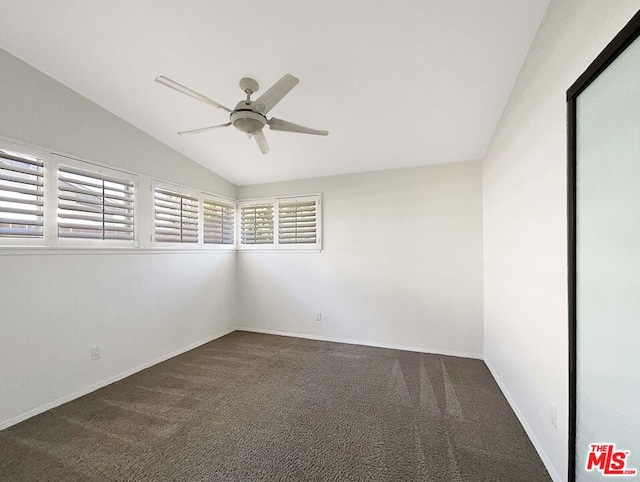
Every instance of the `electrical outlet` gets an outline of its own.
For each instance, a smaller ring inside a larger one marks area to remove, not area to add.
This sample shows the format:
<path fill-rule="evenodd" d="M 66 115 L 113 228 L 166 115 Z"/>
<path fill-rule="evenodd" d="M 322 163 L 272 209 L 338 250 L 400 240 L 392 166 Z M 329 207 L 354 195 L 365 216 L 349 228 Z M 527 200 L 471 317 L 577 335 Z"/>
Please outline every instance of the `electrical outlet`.
<path fill-rule="evenodd" d="M 556 405 L 552 402 L 548 402 L 548 408 L 549 420 L 551 424 L 554 428 L 557 428 L 557 409 Z"/>
<path fill-rule="evenodd" d="M 96 345 L 91 347 L 91 356 L 92 360 L 96 360 L 101 358 L 102 354 L 101 345 Z"/>
<path fill-rule="evenodd" d="M 316 312 L 315 321 L 319 321 L 318 322 L 322 320 L 322 313 L 320 312 Z"/>

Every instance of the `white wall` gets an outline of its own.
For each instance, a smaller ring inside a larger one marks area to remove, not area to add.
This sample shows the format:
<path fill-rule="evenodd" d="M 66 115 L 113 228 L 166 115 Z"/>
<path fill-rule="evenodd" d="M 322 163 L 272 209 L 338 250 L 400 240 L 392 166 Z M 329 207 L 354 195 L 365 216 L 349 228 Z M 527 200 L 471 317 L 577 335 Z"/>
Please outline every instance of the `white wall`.
<path fill-rule="evenodd" d="M 239 198 L 317 193 L 321 191 L 323 198 L 323 251 L 319 253 L 289 252 L 238 252 L 238 324 L 251 329 L 278 331 L 385 345 L 398 345 L 427 351 L 482 357 L 482 230 L 481 163 L 470 162 L 338 176 L 272 184 L 239 187 Z M 315 322 L 315 312 L 322 312 L 322 321 Z"/>
<path fill-rule="evenodd" d="M 93 161 L 188 185 L 231 197 L 235 197 L 235 186 L 198 164 L 59 83 L 5 51 L 0 49 L 0 129 L 0 135 L 71 154 Z"/>
<path fill-rule="evenodd" d="M 570 86 L 640 7 L 639 0 L 552 0 L 505 110 L 483 164 L 484 256 L 484 289 L 485 359 L 506 392 L 542 456 L 555 480 L 565 480 L 567 475 L 568 393 L 567 251 L 566 196 L 566 91 Z M 558 425 L 555 429 L 550 422 L 550 404 L 557 406 Z"/>
<path fill-rule="evenodd" d="M 87 254 L 52 252 L 17 252 L 0 249 L 0 427 L 38 409 L 186 347 L 228 331 L 235 326 L 235 252 L 139 252 Z M 0 135 L 68 153 L 96 162 L 234 197 L 236 187 L 0 49 Z M 90 345 L 102 344 L 103 358 L 97 361 L 90 360 Z"/>
<path fill-rule="evenodd" d="M 185 347 L 234 329 L 235 261 L 233 253 L 207 254 L 194 253 L 158 254 L 142 254 L 0 255 L 0 304 L 1 308 L 0 337 L 0 371 L 2 382 L 0 394 L 0 424 L 24 413 L 68 396 Z M 102 344 L 102 359 L 95 361 L 90 359 L 90 346 Z"/>

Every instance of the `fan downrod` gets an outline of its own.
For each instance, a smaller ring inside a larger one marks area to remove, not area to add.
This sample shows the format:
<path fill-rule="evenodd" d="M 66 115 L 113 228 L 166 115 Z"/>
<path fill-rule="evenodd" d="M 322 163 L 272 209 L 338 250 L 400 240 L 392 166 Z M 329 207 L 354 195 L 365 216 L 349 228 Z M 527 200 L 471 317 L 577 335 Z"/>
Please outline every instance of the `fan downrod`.
<path fill-rule="evenodd" d="M 259 90 L 259 86 L 258 82 L 251 78 L 242 78 L 239 83 L 240 88 L 249 96 Z"/>

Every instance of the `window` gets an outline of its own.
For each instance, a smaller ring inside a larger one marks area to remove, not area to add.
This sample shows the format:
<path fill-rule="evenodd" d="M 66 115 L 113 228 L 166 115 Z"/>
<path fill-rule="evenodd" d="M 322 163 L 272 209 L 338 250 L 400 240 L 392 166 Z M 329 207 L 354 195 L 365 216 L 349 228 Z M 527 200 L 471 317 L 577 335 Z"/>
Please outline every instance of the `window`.
<path fill-rule="evenodd" d="M 44 232 L 43 204 L 44 174 L 43 161 L 38 158 L 7 151 L 0 151 L 0 237 L 31 238 L 43 238 Z"/>
<path fill-rule="evenodd" d="M 298 198 L 300 199 L 282 200 L 279 203 L 278 228 L 278 240 L 279 244 L 317 244 L 317 210 L 316 206 L 318 201 L 316 198 Z"/>
<path fill-rule="evenodd" d="M 240 219 L 241 231 L 240 240 L 242 245 L 273 245 L 274 241 L 274 202 L 265 202 L 267 203 L 249 204 L 243 204 L 241 207 L 241 221 Z"/>
<path fill-rule="evenodd" d="M 320 229 L 320 195 L 311 195 L 288 198 L 278 198 L 266 200 L 244 201 L 239 202 L 241 235 L 239 248 L 244 249 L 258 249 L 317 250 L 321 248 Z"/>
<path fill-rule="evenodd" d="M 71 238 L 126 241 L 134 241 L 135 236 L 134 223 L 134 181 L 116 178 L 99 173 L 91 172 L 61 165 L 58 169 L 58 238 Z"/>
<path fill-rule="evenodd" d="M 198 196 L 177 191 L 159 186 L 154 186 L 154 238 L 156 242 L 169 243 L 183 243 L 198 244 L 199 219 L 199 201 Z"/>
<path fill-rule="evenodd" d="M 203 202 L 203 240 L 205 244 L 234 245 L 235 208 L 234 203 L 213 198 L 204 197 Z"/>
<path fill-rule="evenodd" d="M 193 188 L 173 184 L 68 156 L 37 147 L 15 143 L 0 137 L 0 247 L 36 246 L 49 248 L 68 247 L 113 248 L 163 248 L 226 250 L 244 249 L 255 250 L 321 250 L 321 195 L 310 195 L 237 201 Z"/>

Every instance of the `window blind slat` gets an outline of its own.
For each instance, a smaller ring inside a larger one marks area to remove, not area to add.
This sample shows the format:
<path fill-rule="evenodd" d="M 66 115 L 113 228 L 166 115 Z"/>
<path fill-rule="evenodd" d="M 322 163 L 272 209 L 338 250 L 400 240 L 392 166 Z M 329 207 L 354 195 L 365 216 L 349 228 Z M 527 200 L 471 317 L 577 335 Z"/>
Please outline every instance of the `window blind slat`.
<path fill-rule="evenodd" d="M 161 227 L 157 227 L 154 231 L 158 234 L 174 234 L 179 236 L 181 235 L 185 237 L 193 236 L 197 237 L 197 230 L 179 229 L 174 229 Z"/>
<path fill-rule="evenodd" d="M 193 223 L 189 224 L 183 223 L 179 221 L 178 222 L 156 221 L 154 225 L 159 228 L 172 228 L 180 230 L 182 228 L 183 230 L 198 231 L 198 225 Z"/>
<path fill-rule="evenodd" d="M 83 187 L 71 186 L 65 183 L 59 183 L 58 188 L 58 192 L 68 192 L 86 196 L 99 196 L 105 199 L 114 200 L 118 200 L 126 202 L 131 202 L 133 199 L 133 192 L 123 190 L 105 189 L 103 190 L 93 186 L 84 188 Z M 117 191 L 117 194 L 112 193 Z"/>
<path fill-rule="evenodd" d="M 0 202 L 13 203 L 24 205 L 28 205 L 43 206 L 44 204 L 43 199 L 38 199 L 18 198 L 14 197 L 6 196 L 7 193 L 3 193 L 6 195 L 0 195 Z M 0 188 L 0 192 L 2 191 Z"/>
<path fill-rule="evenodd" d="M 167 203 L 160 203 L 155 200 L 154 204 L 160 212 L 177 212 L 188 213 L 196 217 L 199 213 L 198 207 L 189 206 L 179 202 L 171 204 Z"/>
<path fill-rule="evenodd" d="M 18 218 L 10 218 L 0 217 L 0 224 L 14 225 L 18 226 L 22 225 L 37 226 L 43 226 L 43 221 L 42 216 L 34 216 L 33 215 L 34 219 L 30 219 L 25 216 Z"/>
<path fill-rule="evenodd" d="M 59 194 L 58 199 L 65 201 L 79 201 L 83 204 L 89 204 L 102 205 L 110 207 L 129 209 L 126 202 L 122 201 L 115 201 L 95 195 L 84 195 L 78 196 L 62 194 Z M 128 201 L 129 203 L 132 199 Z"/>
<path fill-rule="evenodd" d="M 177 220 L 184 219 L 188 222 L 191 220 L 197 220 L 199 216 L 192 214 L 194 213 L 177 211 L 169 212 L 163 209 L 159 209 L 155 214 L 155 219 L 166 219 L 170 220 L 177 219 Z"/>
<path fill-rule="evenodd" d="M 17 193 L 36 196 L 38 197 L 42 197 L 42 190 L 36 186 L 32 189 L 28 188 L 9 185 L 5 185 L 0 182 L 0 192 L 8 192 Z"/>
<path fill-rule="evenodd" d="M 122 193 L 130 192 L 132 188 L 128 185 L 112 186 L 110 187 L 104 186 L 99 182 L 100 178 L 95 182 L 82 179 L 83 180 L 59 175 L 58 180 L 58 189 L 64 189 L 71 190 L 74 188 L 83 190 L 80 192 L 87 192 L 92 189 L 97 189 Z"/>
<path fill-rule="evenodd" d="M 109 231 L 104 234 L 104 238 L 108 240 L 126 240 L 131 241 L 135 240 L 135 236 L 134 233 L 128 233 L 123 234 L 115 233 Z"/>
<path fill-rule="evenodd" d="M 0 236 L 7 236 L 30 237 L 43 237 L 43 227 L 31 226 L 32 229 L 24 227 L 14 227 L 15 225 L 4 226 L 0 222 Z"/>
<path fill-rule="evenodd" d="M 58 203 L 58 208 L 63 210 L 88 212 L 101 213 L 133 217 L 133 206 L 129 207 L 124 207 L 106 206 L 102 207 L 98 205 L 84 205 L 81 201 L 76 203 Z"/>
<path fill-rule="evenodd" d="M 313 233 L 315 234 L 316 230 L 315 228 L 293 228 L 289 229 L 279 229 L 279 234 L 284 235 L 294 236 L 298 234 Z"/>
<path fill-rule="evenodd" d="M 134 237 L 133 233 L 127 234 L 117 234 L 109 232 L 105 232 L 97 231 L 93 232 L 87 231 L 83 232 L 75 231 L 73 232 L 60 232 L 59 235 L 60 238 L 68 238 L 91 239 L 116 240 L 129 241 L 133 241 Z"/>
<path fill-rule="evenodd" d="M 281 228 L 296 227 L 315 227 L 316 225 L 315 221 L 305 221 L 307 220 L 300 222 L 290 222 L 286 221 L 278 224 Z"/>
<path fill-rule="evenodd" d="M 123 219 L 114 216 L 108 215 L 103 217 L 99 216 L 93 216 L 90 214 L 85 215 L 81 214 L 62 213 L 58 212 L 58 217 L 64 219 L 84 220 L 89 221 L 98 221 L 102 222 L 102 220 L 108 223 L 114 223 L 128 225 L 133 226 L 134 224 L 133 219 L 126 217 Z"/>
<path fill-rule="evenodd" d="M 229 226 L 225 227 L 219 226 L 207 226 L 204 230 L 205 233 L 214 233 L 220 235 L 227 235 L 233 237 L 234 237 L 234 226 Z"/>
<path fill-rule="evenodd" d="M 129 232 L 133 233 L 134 230 L 132 226 L 115 226 L 110 224 L 106 224 L 101 222 L 97 222 L 94 224 L 90 224 L 87 222 L 83 223 L 58 223 L 59 228 L 68 229 L 94 230 L 101 232 L 106 231 Z"/>
<path fill-rule="evenodd" d="M 156 226 L 174 226 L 178 228 L 179 229 L 181 222 L 179 218 L 175 219 L 162 219 L 156 218 L 155 223 Z"/>
<path fill-rule="evenodd" d="M 177 209 L 178 211 L 180 208 L 180 202 L 179 200 L 175 201 L 169 201 L 161 199 L 156 198 L 153 203 L 159 208 L 173 209 L 173 210 Z"/>
<path fill-rule="evenodd" d="M 12 154 L 6 151 L 0 151 L 0 160 L 5 160 L 12 161 L 27 165 L 31 165 L 39 167 L 43 167 L 44 164 L 42 160 L 34 158 L 30 156 L 23 155 L 17 154 Z"/>
<path fill-rule="evenodd" d="M 182 193 L 165 188 L 159 187 L 155 187 L 155 193 L 158 195 L 164 195 L 170 197 L 180 197 L 191 200 L 197 203 L 198 201 L 197 196 L 190 195 L 188 194 Z"/>
<path fill-rule="evenodd" d="M 43 177 L 43 171 L 36 170 L 36 166 L 30 165 L 27 167 L 21 167 L 18 165 L 9 164 L 9 163 L 0 162 L 3 170 L 8 171 L 24 174 L 36 177 Z"/>
<path fill-rule="evenodd" d="M 42 216 L 42 210 L 37 207 L 29 209 L 26 208 L 29 206 L 21 207 L 14 207 L 4 206 L 0 208 L 3 213 L 12 214 L 21 214 L 35 216 Z"/>
<path fill-rule="evenodd" d="M 310 238 L 308 239 L 284 239 L 279 242 L 282 244 L 313 244 L 317 243 L 315 238 Z"/>
<path fill-rule="evenodd" d="M 132 188 L 134 187 L 134 182 L 130 180 L 124 180 L 120 178 L 112 177 L 106 175 L 95 173 L 91 173 L 83 170 L 70 167 L 66 166 L 60 166 L 58 171 L 70 174 L 72 174 L 86 178 L 87 178 L 87 182 L 91 182 L 95 179 L 98 179 L 102 181 L 116 184 Z"/>
<path fill-rule="evenodd" d="M 28 177 L 9 174 L 9 171 L 0 166 L 0 180 L 10 182 L 35 186 L 43 186 L 42 176 L 36 176 L 35 175 L 36 179 L 29 179 Z"/>

